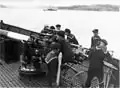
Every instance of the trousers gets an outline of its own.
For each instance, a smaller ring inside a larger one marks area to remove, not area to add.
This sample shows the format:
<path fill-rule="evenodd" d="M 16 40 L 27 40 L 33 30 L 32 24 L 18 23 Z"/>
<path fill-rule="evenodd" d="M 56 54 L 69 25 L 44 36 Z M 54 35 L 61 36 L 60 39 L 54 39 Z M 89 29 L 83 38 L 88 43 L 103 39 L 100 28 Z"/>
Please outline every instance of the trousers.
<path fill-rule="evenodd" d="M 99 83 L 101 83 L 103 78 L 103 69 L 99 68 L 101 69 L 97 68 L 99 69 L 96 68 L 94 69 L 89 69 L 88 72 L 88 76 L 87 80 L 85 84 L 85 87 L 90 87 L 91 86 L 91 82 L 93 78 L 93 77 L 97 77 L 99 81 Z"/>
<path fill-rule="evenodd" d="M 56 79 L 58 67 L 58 59 L 54 59 L 49 63 L 48 64 L 48 78 L 49 86 L 52 86 L 53 79 L 55 78 Z"/>

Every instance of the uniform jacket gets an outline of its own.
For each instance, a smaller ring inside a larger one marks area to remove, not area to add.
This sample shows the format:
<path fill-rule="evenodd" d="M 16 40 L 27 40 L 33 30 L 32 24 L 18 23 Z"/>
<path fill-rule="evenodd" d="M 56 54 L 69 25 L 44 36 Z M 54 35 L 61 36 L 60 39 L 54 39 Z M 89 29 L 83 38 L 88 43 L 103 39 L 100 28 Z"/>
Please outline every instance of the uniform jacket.
<path fill-rule="evenodd" d="M 58 57 L 58 56 L 54 51 L 50 51 L 47 55 L 45 59 L 45 61 L 47 64 L 51 62 L 53 59 L 57 59 Z"/>
<path fill-rule="evenodd" d="M 96 47 L 98 43 L 98 42 L 101 38 L 98 36 L 93 36 L 91 39 L 91 47 Z"/>
<path fill-rule="evenodd" d="M 67 36 L 67 40 L 71 43 L 75 44 L 79 44 L 76 38 L 73 34 L 69 34 L 71 35 Z"/>
<path fill-rule="evenodd" d="M 74 54 L 71 48 L 69 43 L 65 41 L 65 39 L 64 38 L 60 38 L 58 41 L 61 45 L 61 51 L 63 55 L 63 63 L 66 62 L 73 62 L 73 58 Z"/>
<path fill-rule="evenodd" d="M 104 64 L 103 65 L 103 61 L 105 57 L 104 51 L 103 53 L 102 49 L 97 49 L 99 50 L 95 50 L 91 51 L 91 52 L 89 56 L 90 65 L 89 63 L 89 69 L 102 69 Z"/>

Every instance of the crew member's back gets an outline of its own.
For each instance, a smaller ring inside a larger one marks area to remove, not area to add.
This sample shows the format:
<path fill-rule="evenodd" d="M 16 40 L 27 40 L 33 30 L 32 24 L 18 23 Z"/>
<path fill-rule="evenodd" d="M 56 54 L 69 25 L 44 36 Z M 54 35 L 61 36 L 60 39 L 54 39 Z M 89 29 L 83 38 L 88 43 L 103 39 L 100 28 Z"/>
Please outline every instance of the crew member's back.
<path fill-rule="evenodd" d="M 59 31 L 58 34 L 59 38 L 57 40 L 61 45 L 61 51 L 63 55 L 63 63 L 68 62 L 73 62 L 74 64 L 73 60 L 73 57 L 74 55 L 71 48 L 69 43 L 65 41 L 64 36 L 64 32 L 63 31 Z M 60 37 L 61 36 L 63 37 Z"/>

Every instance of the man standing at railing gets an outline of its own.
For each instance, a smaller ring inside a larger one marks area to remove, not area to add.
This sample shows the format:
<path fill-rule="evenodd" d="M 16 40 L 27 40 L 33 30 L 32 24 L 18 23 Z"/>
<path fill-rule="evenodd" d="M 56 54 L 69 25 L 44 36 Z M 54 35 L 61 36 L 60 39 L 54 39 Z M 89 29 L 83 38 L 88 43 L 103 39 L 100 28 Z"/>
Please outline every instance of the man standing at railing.
<path fill-rule="evenodd" d="M 91 83 L 91 79 L 92 81 L 93 77 L 97 77 L 97 79 L 98 77 L 100 84 L 103 79 L 103 65 L 104 67 L 103 61 L 106 56 L 107 52 L 106 53 L 107 49 L 107 44 L 108 44 L 106 40 L 102 39 L 101 39 L 100 43 L 98 43 L 100 44 L 95 47 L 96 49 L 90 52 L 88 59 L 89 57 L 89 64 L 90 62 L 88 70 L 88 76 L 85 86 L 85 88 L 88 87 L 90 87 Z M 108 59 L 110 59 L 109 57 Z"/>
<path fill-rule="evenodd" d="M 99 35 L 98 34 L 99 30 L 97 29 L 95 29 L 92 31 L 94 35 L 91 39 L 91 48 L 94 49 L 97 45 L 98 43 L 99 45 L 99 40 L 101 39 Z"/>

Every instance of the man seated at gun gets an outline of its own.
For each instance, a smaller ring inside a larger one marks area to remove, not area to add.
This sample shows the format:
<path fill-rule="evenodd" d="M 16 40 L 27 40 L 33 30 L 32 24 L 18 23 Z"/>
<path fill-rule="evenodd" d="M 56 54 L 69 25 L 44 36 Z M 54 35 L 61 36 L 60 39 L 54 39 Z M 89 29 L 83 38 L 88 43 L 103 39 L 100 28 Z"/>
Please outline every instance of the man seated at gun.
<path fill-rule="evenodd" d="M 70 43 L 79 45 L 77 44 L 79 44 L 76 38 L 72 33 L 71 35 L 71 30 L 67 28 L 65 29 L 65 33 L 67 36 L 67 41 Z"/>
<path fill-rule="evenodd" d="M 102 39 L 101 40 L 99 44 L 99 45 L 96 46 L 96 49 L 91 51 L 88 58 L 89 58 L 89 64 L 90 62 L 88 72 L 88 76 L 85 86 L 85 88 L 88 87 L 90 87 L 91 83 L 91 80 L 94 78 L 92 77 L 97 77 L 98 78 L 100 83 L 102 82 L 103 78 L 103 68 L 104 64 L 103 61 L 105 58 L 109 59 L 110 62 L 112 62 L 112 58 L 110 58 L 110 55 L 107 51 L 107 44 L 108 44 L 106 40 Z M 100 86 L 102 86 L 101 84 Z"/>
<path fill-rule="evenodd" d="M 32 48 L 35 47 L 34 42 L 34 37 L 35 36 L 31 35 L 27 42 L 24 43 L 24 56 L 28 56 L 27 57 L 27 59 L 24 57 L 24 61 L 28 63 L 25 64 L 30 64 L 31 63 L 32 55 L 33 51 Z"/>

